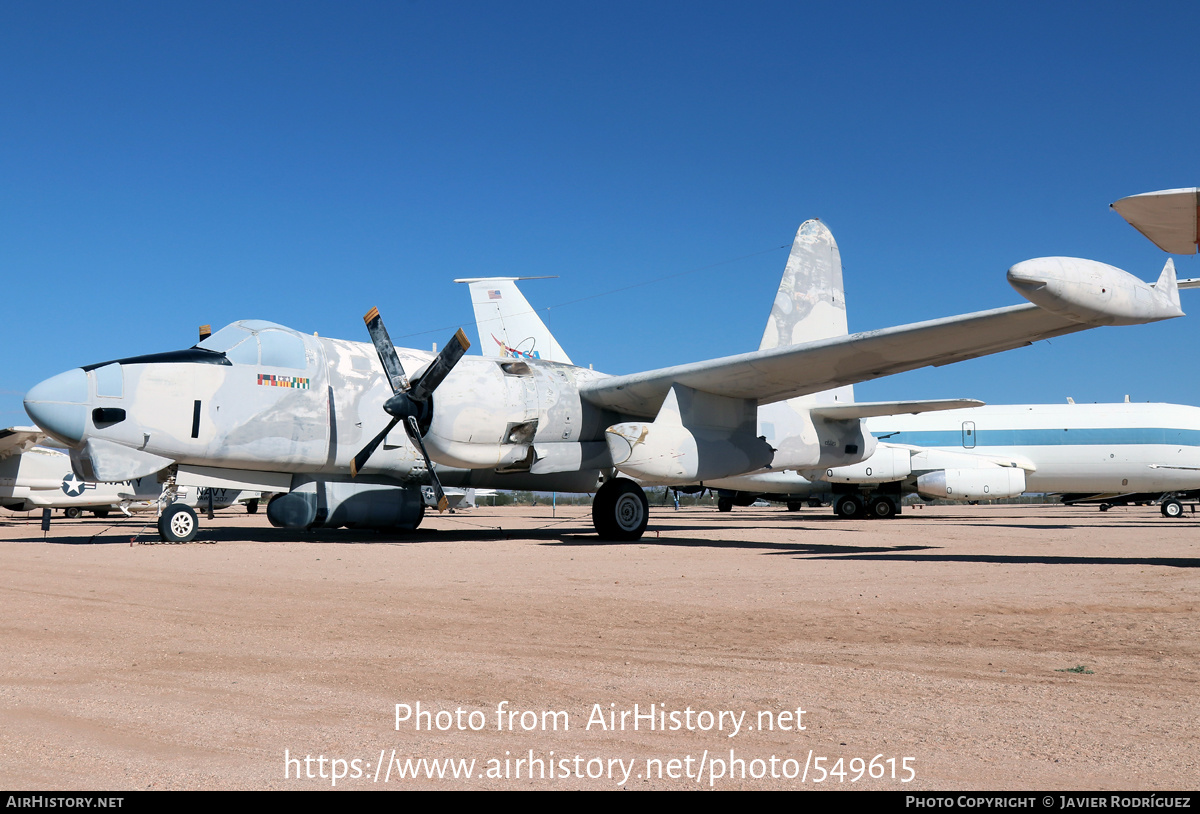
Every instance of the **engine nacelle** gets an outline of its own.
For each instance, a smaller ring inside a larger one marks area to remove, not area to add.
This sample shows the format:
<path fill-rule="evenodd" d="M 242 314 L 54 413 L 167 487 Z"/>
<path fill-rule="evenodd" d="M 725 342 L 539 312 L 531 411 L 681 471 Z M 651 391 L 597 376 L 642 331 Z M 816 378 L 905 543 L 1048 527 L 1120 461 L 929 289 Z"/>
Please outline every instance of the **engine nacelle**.
<path fill-rule="evenodd" d="M 833 483 L 883 483 L 903 480 L 911 474 L 911 454 L 909 450 L 889 447 L 880 447 L 867 459 L 856 464 L 825 469 L 823 472 L 803 473 L 808 477 Z"/>
<path fill-rule="evenodd" d="M 290 493 L 276 496 L 267 506 L 267 517 L 273 526 L 292 529 L 327 528 L 416 529 L 423 517 L 425 506 L 420 487 L 390 484 L 335 481 L 315 481 L 298 477 Z"/>
<path fill-rule="evenodd" d="M 814 416 L 813 423 L 819 443 L 819 458 L 817 465 L 824 468 L 847 466 L 860 462 L 872 456 L 877 449 L 877 441 L 866 428 L 865 423 L 859 419 L 835 420 Z"/>
<path fill-rule="evenodd" d="M 760 469 L 772 463 L 773 450 L 765 441 L 751 435 L 695 430 L 679 425 L 631 422 L 609 427 L 605 436 L 614 466 L 630 477 L 643 481 L 664 484 L 701 482 Z"/>
<path fill-rule="evenodd" d="M 997 467 L 995 468 L 951 469 L 934 471 L 919 476 L 917 480 L 917 493 L 926 498 L 942 498 L 954 500 L 976 500 L 1015 497 L 1021 495 L 1026 489 L 1025 470 L 1014 467 Z"/>
<path fill-rule="evenodd" d="M 605 437 L 613 464 L 625 474 L 636 479 L 662 484 L 687 483 L 717 479 L 763 468 L 771 463 L 775 450 L 756 432 L 757 406 L 753 400 L 724 397 L 675 384 L 665 398 L 654 422 L 629 422 L 613 425 L 606 430 Z"/>

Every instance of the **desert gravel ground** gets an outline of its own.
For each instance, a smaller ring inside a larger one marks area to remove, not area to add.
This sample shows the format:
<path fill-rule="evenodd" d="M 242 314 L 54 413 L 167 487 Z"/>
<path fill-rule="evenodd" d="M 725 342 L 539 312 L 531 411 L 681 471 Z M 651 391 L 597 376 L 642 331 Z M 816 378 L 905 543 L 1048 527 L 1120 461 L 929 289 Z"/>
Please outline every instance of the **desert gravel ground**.
<path fill-rule="evenodd" d="M 410 536 L 341 531 L 302 534 L 270 529 L 262 515 L 220 511 L 191 545 L 157 545 L 147 518 L 60 520 L 44 535 L 34 516 L 0 515 L 0 618 L 4 642 L 0 680 L 0 784 L 9 789 L 301 789 L 336 788 L 874 788 L 940 790 L 1195 790 L 1200 775 L 1197 602 L 1200 518 L 1167 520 L 1154 507 L 1110 510 L 1040 506 L 926 507 L 889 521 L 838 521 L 825 509 L 791 513 L 781 509 L 653 509 L 649 533 L 635 544 L 598 543 L 585 507 L 481 508 L 427 521 Z M 470 778 L 400 779 L 409 758 L 475 761 Z M 636 705 L 668 730 L 619 722 Z M 422 711 L 397 725 L 397 706 L 414 711 Z"/>

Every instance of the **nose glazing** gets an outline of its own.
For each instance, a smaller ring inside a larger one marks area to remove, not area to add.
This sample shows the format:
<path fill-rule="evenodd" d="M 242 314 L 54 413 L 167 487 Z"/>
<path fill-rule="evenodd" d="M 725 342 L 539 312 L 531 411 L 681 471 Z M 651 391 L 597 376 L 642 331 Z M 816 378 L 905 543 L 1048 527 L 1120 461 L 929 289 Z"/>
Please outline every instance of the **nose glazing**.
<path fill-rule="evenodd" d="M 88 396 L 87 374 L 79 367 L 49 378 L 38 384 L 27 393 L 24 400 L 25 410 L 32 420 L 43 430 L 62 441 L 71 444 L 81 441 L 85 433 Z"/>

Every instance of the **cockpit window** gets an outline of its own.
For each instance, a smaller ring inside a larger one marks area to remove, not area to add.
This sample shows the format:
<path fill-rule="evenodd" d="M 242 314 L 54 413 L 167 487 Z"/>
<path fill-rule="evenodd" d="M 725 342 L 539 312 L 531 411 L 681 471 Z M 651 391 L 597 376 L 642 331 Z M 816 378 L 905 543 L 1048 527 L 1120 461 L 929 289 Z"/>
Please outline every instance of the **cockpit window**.
<path fill-rule="evenodd" d="M 259 320 L 244 320 L 226 326 L 199 343 L 196 347 L 221 353 L 232 363 L 301 369 L 306 369 L 306 357 L 304 343 L 297 335 L 272 323 Z"/>
<path fill-rule="evenodd" d="M 227 359 L 236 364 L 240 364 L 257 365 L 259 361 L 259 348 L 257 339 L 252 335 L 225 351 Z"/>
<path fill-rule="evenodd" d="M 236 323 L 224 327 L 194 346 L 218 352 L 224 352 L 228 351 L 248 337 L 253 335 L 250 331 L 243 328 Z M 257 358 L 253 361 L 257 362 Z"/>
<path fill-rule="evenodd" d="M 303 370 L 306 366 L 306 361 L 304 343 L 299 337 L 292 333 L 279 330 L 262 330 L 257 333 L 261 348 L 261 364 L 265 366 L 283 367 Z"/>

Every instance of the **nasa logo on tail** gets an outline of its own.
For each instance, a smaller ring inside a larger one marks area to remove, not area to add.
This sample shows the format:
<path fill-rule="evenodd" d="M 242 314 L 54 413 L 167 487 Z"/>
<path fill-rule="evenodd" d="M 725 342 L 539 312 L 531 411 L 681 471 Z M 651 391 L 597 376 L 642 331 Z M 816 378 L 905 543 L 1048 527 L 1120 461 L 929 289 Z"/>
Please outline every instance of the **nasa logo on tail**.
<path fill-rule="evenodd" d="M 64 476 L 61 488 L 66 495 L 74 497 L 80 495 L 87 489 L 95 489 L 95 484 L 88 483 L 79 478 L 72 472 Z"/>
<path fill-rule="evenodd" d="M 528 351 L 524 351 L 509 346 L 503 341 L 492 334 L 493 340 L 500 346 L 503 356 L 514 358 L 541 359 L 539 352 L 535 350 Z M 531 337 L 525 341 L 534 342 L 533 338 Z"/>

